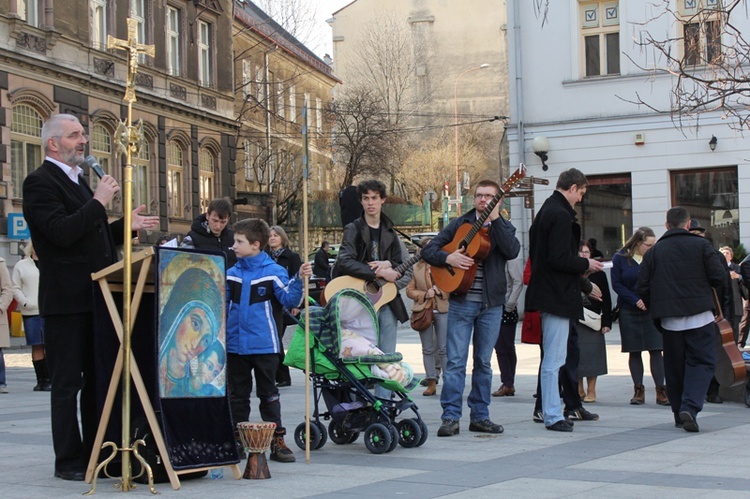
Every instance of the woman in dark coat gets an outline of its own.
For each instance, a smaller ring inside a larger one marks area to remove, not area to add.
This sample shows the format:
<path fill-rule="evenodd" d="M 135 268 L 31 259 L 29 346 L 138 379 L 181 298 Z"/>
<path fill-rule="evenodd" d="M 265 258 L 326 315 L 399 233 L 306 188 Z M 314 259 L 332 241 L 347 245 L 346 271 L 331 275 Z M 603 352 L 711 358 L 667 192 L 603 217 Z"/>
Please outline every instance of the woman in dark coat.
<path fill-rule="evenodd" d="M 666 393 L 662 335 L 655 327 L 648 309 L 637 291 L 637 278 L 643 255 L 655 244 L 656 240 L 653 230 L 647 227 L 639 227 L 620 251 L 613 256 L 611 274 L 613 289 L 618 294 L 617 305 L 620 310 L 619 322 L 622 346 L 622 353 L 629 353 L 629 366 L 634 386 L 634 395 L 630 403 L 636 405 L 645 403 L 645 388 L 643 384 L 644 370 L 641 352 L 648 351 L 650 356 L 650 368 L 656 391 L 656 403 L 660 405 L 669 405 L 669 401 Z"/>
<path fill-rule="evenodd" d="M 289 274 L 290 278 L 298 273 L 301 264 L 301 260 L 300 256 L 289 248 L 289 239 L 284 229 L 279 226 L 271 226 L 267 251 L 277 264 L 285 268 Z M 281 309 L 275 313 L 276 324 L 279 337 L 280 348 L 279 361 L 276 377 L 277 386 L 283 387 L 291 385 L 291 378 L 289 368 L 283 364 L 285 356 L 282 341 L 286 326 L 294 324 L 294 320 L 289 318 Z M 299 309 L 295 308 L 290 311 L 295 316 L 299 314 Z"/>
<path fill-rule="evenodd" d="M 606 275 L 602 270 L 588 276 L 590 281 L 597 285 L 602 293 L 602 301 L 584 299 L 583 307 L 601 316 L 601 327 L 595 330 L 580 322 L 576 322 L 580 355 L 578 369 L 579 394 L 584 402 L 592 403 L 596 401 L 596 382 L 598 376 L 607 374 L 607 355 L 604 335 L 611 330 L 611 311 L 612 307 L 608 281 Z M 587 241 L 582 241 L 579 256 L 586 258 L 591 258 L 591 249 Z M 584 378 L 586 378 L 587 386 L 584 392 Z"/>

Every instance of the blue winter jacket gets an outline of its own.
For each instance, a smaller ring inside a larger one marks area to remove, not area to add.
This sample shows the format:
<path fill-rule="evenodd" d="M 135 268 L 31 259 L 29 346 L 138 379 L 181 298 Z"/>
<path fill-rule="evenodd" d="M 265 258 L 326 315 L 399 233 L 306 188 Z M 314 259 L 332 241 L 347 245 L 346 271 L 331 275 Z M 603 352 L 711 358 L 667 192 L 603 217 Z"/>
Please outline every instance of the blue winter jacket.
<path fill-rule="evenodd" d="M 227 352 L 243 355 L 280 353 L 281 348 L 274 318 L 273 309 L 279 303 L 288 308 L 294 308 L 300 304 L 303 294 L 303 281 L 296 276 L 289 280 L 287 270 L 275 263 L 267 253 L 262 252 L 258 255 L 238 259 L 236 264 L 227 271 Z"/>

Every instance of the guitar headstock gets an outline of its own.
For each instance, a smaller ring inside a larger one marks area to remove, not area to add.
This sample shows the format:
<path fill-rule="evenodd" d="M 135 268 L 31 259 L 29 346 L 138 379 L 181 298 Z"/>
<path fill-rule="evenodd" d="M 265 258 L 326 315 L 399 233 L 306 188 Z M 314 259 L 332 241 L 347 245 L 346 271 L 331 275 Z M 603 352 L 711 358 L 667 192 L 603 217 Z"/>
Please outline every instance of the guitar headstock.
<path fill-rule="evenodd" d="M 501 187 L 501 192 L 506 193 L 512 189 L 516 184 L 526 176 L 527 170 L 524 164 L 520 163 L 518 168 L 506 181 Z"/>

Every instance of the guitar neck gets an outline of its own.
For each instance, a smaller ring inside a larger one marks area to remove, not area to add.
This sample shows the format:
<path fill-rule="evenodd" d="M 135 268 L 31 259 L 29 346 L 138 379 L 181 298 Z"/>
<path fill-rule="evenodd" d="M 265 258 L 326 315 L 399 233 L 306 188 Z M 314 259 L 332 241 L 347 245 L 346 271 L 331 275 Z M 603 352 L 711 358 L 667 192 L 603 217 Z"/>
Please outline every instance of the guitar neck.
<path fill-rule="evenodd" d="M 525 165 L 522 162 L 519 167 L 507 181 L 501 186 L 499 191 L 488 204 L 486 208 L 483 212 L 477 219 L 470 230 L 462 241 L 460 246 L 467 247 L 472 240 L 485 223 L 490 214 L 506 193 L 512 189 L 517 183 L 525 177 L 526 173 Z"/>
<path fill-rule="evenodd" d="M 405 271 L 412 267 L 412 266 L 422 259 L 421 255 L 417 254 L 411 257 L 395 268 L 394 270 L 400 274 L 403 275 Z M 379 286 L 383 286 L 388 282 L 383 278 L 379 277 L 374 280 Z"/>

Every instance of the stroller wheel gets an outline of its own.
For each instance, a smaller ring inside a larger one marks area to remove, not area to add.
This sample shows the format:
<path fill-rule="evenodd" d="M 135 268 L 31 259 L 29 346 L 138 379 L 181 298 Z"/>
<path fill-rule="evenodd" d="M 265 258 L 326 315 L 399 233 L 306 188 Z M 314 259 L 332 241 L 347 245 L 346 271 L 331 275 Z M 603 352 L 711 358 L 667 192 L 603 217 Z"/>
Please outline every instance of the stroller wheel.
<path fill-rule="evenodd" d="M 422 437 L 422 431 L 418 422 L 413 419 L 405 419 L 398 422 L 397 426 L 399 437 L 398 441 L 401 446 L 405 448 L 412 448 L 418 446 Z"/>
<path fill-rule="evenodd" d="M 329 425 L 328 432 L 332 441 L 337 444 L 340 445 L 348 444 L 354 442 L 359 437 L 359 432 L 348 432 L 344 430 L 342 426 L 338 423 L 332 420 Z"/>
<path fill-rule="evenodd" d="M 318 420 L 314 421 L 311 421 L 311 423 L 316 425 L 320 432 L 320 439 L 319 443 L 315 447 L 315 449 L 319 449 L 324 446 L 328 439 L 328 432 L 323 422 Z"/>
<path fill-rule="evenodd" d="M 389 453 L 393 451 L 398 445 L 399 439 L 399 432 L 397 428 L 393 425 L 388 425 L 388 428 L 391 434 L 391 439 L 392 437 L 391 443 L 389 447 L 386 452 Z"/>
<path fill-rule="evenodd" d="M 372 454 L 381 454 L 387 452 L 392 442 L 392 436 L 390 430 L 384 425 L 380 423 L 372 423 L 365 431 L 365 446 Z"/>
<path fill-rule="evenodd" d="M 428 437 L 429 433 L 428 427 L 424 421 L 420 419 L 421 420 L 416 420 L 412 419 L 412 420 L 417 421 L 420 427 L 422 433 L 419 441 L 416 446 L 417 447 L 422 446 L 426 441 Z"/>
<path fill-rule="evenodd" d="M 309 436 L 310 440 L 310 448 L 314 450 L 320 448 L 322 439 L 319 427 L 312 420 L 310 423 L 310 432 Z M 295 429 L 294 438 L 295 442 L 300 449 L 305 450 L 306 442 L 308 436 L 305 431 L 305 422 L 301 422 Z"/>

